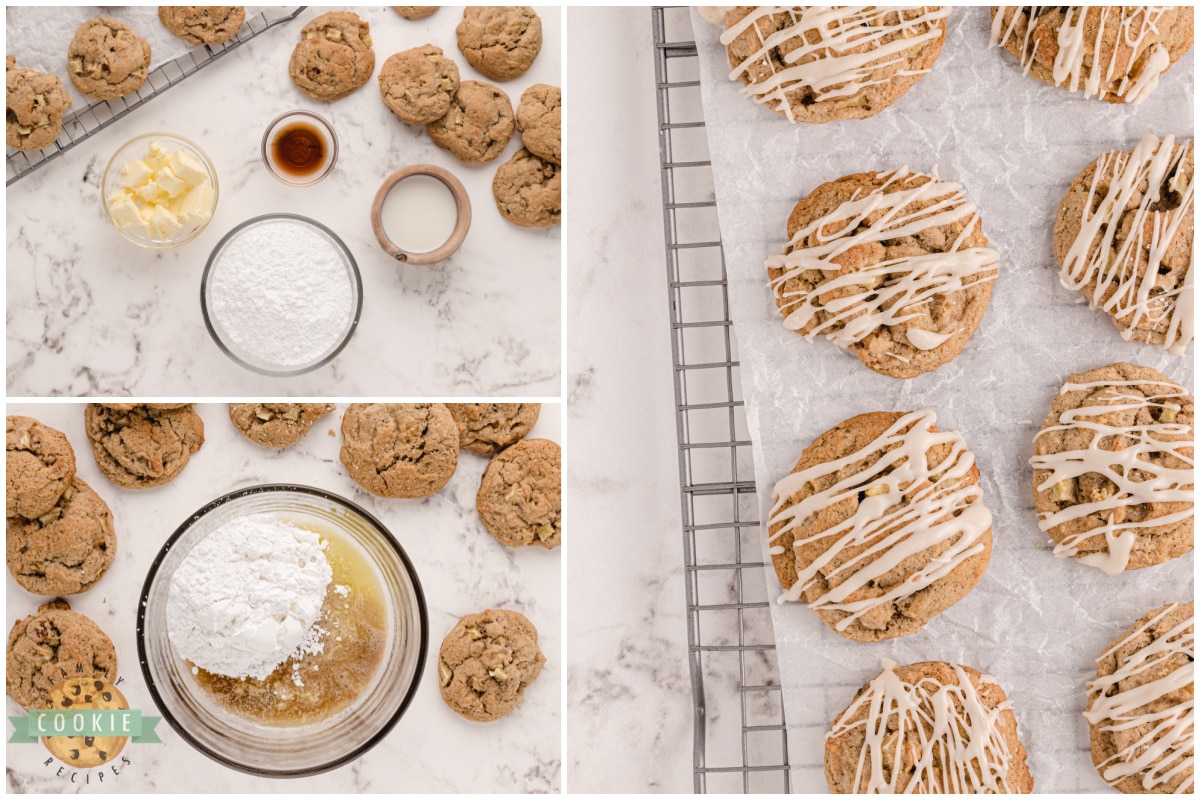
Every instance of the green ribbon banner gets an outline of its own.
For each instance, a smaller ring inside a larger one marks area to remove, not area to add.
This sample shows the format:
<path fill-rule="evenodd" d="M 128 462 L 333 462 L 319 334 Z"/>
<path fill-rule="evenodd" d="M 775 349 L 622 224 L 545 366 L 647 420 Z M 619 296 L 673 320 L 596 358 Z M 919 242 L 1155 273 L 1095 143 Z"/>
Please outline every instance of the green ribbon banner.
<path fill-rule="evenodd" d="M 27 716 L 8 716 L 16 731 L 8 741 L 12 743 L 34 743 L 41 737 L 101 736 L 125 736 L 138 743 L 161 743 L 154 729 L 162 717 L 144 716 L 139 709 L 86 709 L 52 710 L 37 709 L 29 712 Z"/>

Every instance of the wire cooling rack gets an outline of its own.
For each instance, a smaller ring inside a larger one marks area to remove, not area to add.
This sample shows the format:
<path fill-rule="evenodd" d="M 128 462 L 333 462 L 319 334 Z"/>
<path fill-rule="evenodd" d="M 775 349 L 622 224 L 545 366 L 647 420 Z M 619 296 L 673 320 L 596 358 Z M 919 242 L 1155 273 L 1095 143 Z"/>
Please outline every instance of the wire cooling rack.
<path fill-rule="evenodd" d="M 696 792 L 789 792 L 791 787 L 783 703 L 762 562 L 757 499 L 728 298 L 727 283 L 700 94 L 697 52 L 688 8 L 653 7 L 659 138 L 681 489 L 690 670 L 694 702 L 694 787 Z"/>
<path fill-rule="evenodd" d="M 10 186 L 23 177 L 38 169 L 96 133 L 108 127 L 123 117 L 240 46 L 275 26 L 295 18 L 305 7 L 269 9 L 247 20 L 238 34 L 223 44 L 198 46 L 187 53 L 152 70 L 140 90 L 113 100 L 94 102 L 85 108 L 64 116 L 63 131 L 52 145 L 37 151 L 12 150 L 6 157 L 6 186 Z"/>

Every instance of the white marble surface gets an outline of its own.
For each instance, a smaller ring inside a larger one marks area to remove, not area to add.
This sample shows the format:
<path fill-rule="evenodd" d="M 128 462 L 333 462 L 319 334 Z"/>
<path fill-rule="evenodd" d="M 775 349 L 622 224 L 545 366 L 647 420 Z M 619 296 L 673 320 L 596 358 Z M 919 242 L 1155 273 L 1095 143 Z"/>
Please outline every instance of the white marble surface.
<path fill-rule="evenodd" d="M 386 500 L 370 496 L 346 475 L 339 460 L 341 407 L 318 423 L 304 441 L 280 452 L 258 446 L 240 436 L 229 422 L 225 405 L 199 405 L 207 442 L 172 483 L 154 489 L 127 490 L 116 487 L 98 471 L 84 432 L 82 404 L 9 404 L 6 413 L 31 415 L 64 432 L 75 448 L 78 474 L 103 497 L 113 511 L 118 540 L 118 554 L 108 573 L 90 591 L 71 599 L 72 607 L 95 620 L 111 637 L 117 650 L 122 688 L 132 707 L 155 713 L 137 662 L 135 611 L 145 574 L 163 541 L 195 510 L 227 491 L 266 482 L 294 482 L 319 487 L 346 497 L 380 518 L 406 550 L 422 580 L 429 611 L 431 645 L 420 686 L 410 709 L 378 746 L 351 764 L 316 777 L 294 780 L 254 778 L 221 766 L 192 749 L 164 722 L 157 726 L 163 745 L 130 744 L 125 751 L 131 762 L 114 777 L 108 768 L 78 772 L 75 786 L 40 745 L 6 745 L 8 792 L 176 792 L 557 792 L 561 784 L 561 719 L 560 552 L 530 548 L 516 552 L 499 544 L 481 526 L 475 508 L 475 493 L 488 460 L 463 451 L 456 474 L 443 492 L 423 500 Z M 537 627 L 548 662 L 516 711 L 495 723 L 473 724 L 448 710 L 438 692 L 436 654 L 442 638 L 461 616 L 491 607 L 511 608 L 527 615 Z M 6 629 L 45 600 L 27 592 L 6 574 Z M 531 435 L 561 441 L 560 406 L 546 404 Z M 6 714 L 24 712 L 9 698 Z"/>
<path fill-rule="evenodd" d="M 520 147 L 517 134 L 499 159 L 484 165 L 464 165 L 432 143 L 424 129 L 405 126 L 381 103 L 376 76 L 388 54 L 431 41 L 456 60 L 464 79 L 483 80 L 458 52 L 454 29 L 462 15 L 449 7 L 424 20 L 407 21 L 386 7 L 355 9 L 372 25 L 377 73 L 362 89 L 335 103 L 312 102 L 292 85 L 286 66 L 302 25 L 325 9 L 308 8 L 297 19 L 268 31 L 7 189 L 7 396 L 331 395 L 556 396 L 560 385 L 560 229 L 519 229 L 499 216 L 490 189 L 495 170 Z M 276 211 L 306 214 L 328 225 L 345 240 L 357 260 L 365 282 L 361 325 L 348 347 L 331 364 L 305 376 L 270 379 L 242 369 L 220 352 L 203 326 L 198 299 L 201 274 L 210 250 L 229 229 L 252 216 Z M 201 144 L 218 168 L 221 196 L 213 222 L 197 239 L 172 251 L 146 251 L 127 242 L 112 228 L 102 209 L 99 185 L 108 158 L 130 137 L 157 130 L 177 132 Z M 448 168 L 465 183 L 472 201 L 473 225 L 464 247 L 445 263 L 430 267 L 398 266 L 377 246 L 368 214 L 376 189 L 390 172 L 412 163 L 432 163 Z M 258 155 L 262 132 L 273 117 L 292 108 L 311 109 L 331 120 L 342 147 L 334 172 L 320 184 L 304 188 L 287 187 L 269 176 Z M 523 90 L 537 81 L 560 85 L 560 8 L 540 6 L 545 44 L 531 70 L 501 86 L 516 105 Z M 11 42 L 9 51 L 21 59 L 20 42 Z"/>
<path fill-rule="evenodd" d="M 569 104 L 568 159 L 573 169 L 567 186 L 570 218 L 568 305 L 569 511 L 571 522 L 569 603 L 568 787 L 571 792 L 689 792 L 692 788 L 692 701 L 688 672 L 678 472 L 656 128 L 650 10 L 643 8 L 571 8 L 568 30 L 569 96 L 589 100 Z"/>

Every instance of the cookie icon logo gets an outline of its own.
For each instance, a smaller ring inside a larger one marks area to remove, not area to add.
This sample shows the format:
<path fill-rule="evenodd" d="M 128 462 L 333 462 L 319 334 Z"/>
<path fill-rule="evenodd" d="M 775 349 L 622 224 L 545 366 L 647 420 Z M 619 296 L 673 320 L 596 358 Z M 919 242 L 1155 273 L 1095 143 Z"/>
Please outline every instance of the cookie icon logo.
<path fill-rule="evenodd" d="M 104 765 L 117 757 L 128 742 L 129 736 L 89 735 L 85 732 L 78 735 L 41 736 L 42 743 L 56 758 L 74 767 L 89 768 Z M 70 678 L 47 696 L 44 707 L 48 710 L 59 711 L 98 709 L 129 709 L 129 705 L 123 694 L 111 683 L 103 679 L 91 677 Z"/>

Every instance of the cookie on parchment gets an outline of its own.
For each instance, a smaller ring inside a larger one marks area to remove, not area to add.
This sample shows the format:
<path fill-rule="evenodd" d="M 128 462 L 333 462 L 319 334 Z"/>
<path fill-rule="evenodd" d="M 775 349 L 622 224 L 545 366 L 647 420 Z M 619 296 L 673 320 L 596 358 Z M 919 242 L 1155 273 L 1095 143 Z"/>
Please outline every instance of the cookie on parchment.
<path fill-rule="evenodd" d="M 463 19 L 456 28 L 458 46 L 470 64 L 486 76 L 496 80 L 511 80 L 527 71 L 538 55 L 542 45 L 542 27 L 540 17 L 531 7 L 473 6 L 464 9 Z"/>
<path fill-rule="evenodd" d="M 489 455 L 515 443 L 524 437 L 536 423 L 540 412 L 540 403 L 452 403 L 447 406 L 458 427 L 460 448 L 484 455 Z"/>
<path fill-rule="evenodd" d="M 15 62 L 10 55 L 6 61 L 6 143 L 10 146 L 23 151 L 37 150 L 51 145 L 61 132 L 63 115 L 72 102 L 71 97 L 56 75 L 15 67 Z"/>
<path fill-rule="evenodd" d="M 75 456 L 71 445 L 64 434 L 30 417 L 13 415 L 6 417 L 6 517 L 18 516 L 35 519 L 51 511 L 70 484 L 76 470 Z"/>
<path fill-rule="evenodd" d="M 459 70 L 454 61 L 444 56 L 441 49 L 430 44 L 391 55 L 384 63 L 378 79 L 384 104 L 403 122 L 415 125 L 428 124 L 444 117 L 449 111 L 460 84 Z"/>
<path fill-rule="evenodd" d="M 556 164 L 542 160 L 525 149 L 521 149 L 507 162 L 499 167 L 493 181 L 493 193 L 497 207 L 503 217 L 514 224 L 523 227 L 550 227 L 561 223 L 561 168 Z"/>
<path fill-rule="evenodd" d="M 147 79 L 151 62 L 151 49 L 149 44 L 124 23 L 110 17 L 101 16 L 85 21 L 77 30 L 68 48 L 67 59 L 68 74 L 76 88 L 86 96 L 100 100 L 110 100 L 140 89 Z"/>
<path fill-rule="evenodd" d="M 542 159 L 557 164 L 561 164 L 561 88 L 545 84 L 536 84 L 523 91 L 516 113 L 516 128 L 522 135 L 522 143 L 525 149 Z"/>
<path fill-rule="evenodd" d="M 76 594 L 90 589 L 106 572 L 115 557 L 116 543 L 112 514 L 107 505 L 86 482 L 76 475 L 52 510 L 35 519 L 8 517 L 6 559 L 9 571 L 20 585 L 32 593 L 53 596 Z"/>
<path fill-rule="evenodd" d="M 975 588 L 988 564 L 992 546 L 991 515 L 983 503 L 978 468 L 960 433 L 938 430 L 932 410 L 909 413 L 875 412 L 852 417 L 819 436 L 802 454 L 792 472 L 776 484 L 768 526 L 772 562 L 788 601 L 805 601 L 824 623 L 843 637 L 871 643 L 914 633 Z"/>
<path fill-rule="evenodd" d="M 37 612 L 15 622 L 8 639 L 6 669 L 6 693 L 26 709 L 42 708 L 48 695 L 68 679 L 82 677 L 115 681 L 117 674 L 117 657 L 111 640 L 91 619 L 70 610 L 69 604 L 64 599 L 55 599 L 39 607 Z"/>
<path fill-rule="evenodd" d="M 446 115 L 428 125 L 427 129 L 433 142 L 466 163 L 484 163 L 495 159 L 502 153 L 513 134 L 515 125 L 513 110 L 508 95 L 498 88 L 482 82 L 462 81 Z"/>
<path fill-rule="evenodd" d="M 43 707 L 54 710 L 87 709 L 128 709 L 129 705 L 125 697 L 113 683 L 99 678 L 82 677 L 70 679 L 49 694 Z M 60 760 L 72 766 L 86 769 L 102 765 L 114 759 L 128 742 L 129 736 L 81 736 L 43 736 L 41 740 L 48 750 Z"/>
<path fill-rule="evenodd" d="M 1079 291 L 1092 307 L 1106 309 L 1124 340 L 1161 345 L 1177 356 L 1183 354 L 1192 337 L 1194 315 L 1189 274 L 1192 269 L 1194 237 L 1194 141 L 1177 142 L 1172 134 L 1161 138 L 1148 133 L 1132 151 L 1103 153 L 1075 178 L 1059 208 L 1054 229 L 1054 252 L 1060 267 L 1060 281 L 1065 287 Z"/>
<path fill-rule="evenodd" d="M 304 26 L 289 63 L 289 74 L 298 89 L 313 100 L 332 101 L 347 96 L 367 82 L 374 71 L 375 58 L 369 24 L 353 12 L 335 11 L 319 15 Z"/>
<path fill-rule="evenodd" d="M 551 550 L 561 545 L 562 531 L 561 502 L 561 449 L 557 443 L 543 439 L 523 439 L 492 458 L 483 476 L 477 495 L 477 508 L 484 526 L 497 540 L 510 547 L 537 545 Z"/>
<path fill-rule="evenodd" d="M 403 17 L 410 20 L 420 19 L 430 16 L 436 12 L 440 7 L 436 6 L 413 6 L 409 7 L 392 7 L 395 11 Z"/>
<path fill-rule="evenodd" d="M 237 35 L 245 20 L 245 7 L 209 6 L 161 6 L 158 10 L 159 19 L 167 30 L 177 37 L 192 45 L 217 44 L 223 43 Z"/>
<path fill-rule="evenodd" d="M 1084 716 L 1089 721 L 1092 761 L 1105 782 L 1124 793 L 1178 793 L 1191 791 L 1194 772 L 1194 603 L 1168 604 L 1146 614 L 1116 640 L 1096 659 L 1096 679 L 1087 684 L 1088 703 Z"/>
<path fill-rule="evenodd" d="M 493 721 L 513 711 L 521 701 L 525 690 L 538 676 L 546 660 L 538 645 L 538 631 L 527 618 L 513 610 L 488 610 L 463 617 L 444 639 L 439 652 L 438 668 L 442 698 L 451 709 L 467 719 L 478 722 Z"/>
<path fill-rule="evenodd" d="M 881 7 L 730 7 L 724 15 L 725 30 L 721 37 L 734 76 L 746 86 L 741 93 L 794 122 L 820 123 L 871 117 L 890 106 L 916 84 L 933 66 L 943 48 L 948 7 L 923 7 L 900 9 Z"/>
<path fill-rule="evenodd" d="M 1073 557 L 1108 574 L 1155 565 L 1183 555 L 1193 548 L 1194 526 L 1194 399 L 1187 390 L 1151 368 L 1120 362 L 1068 376 L 1034 440 L 1033 493 L 1040 528 L 1055 543 L 1054 554 L 1061 558 Z"/>
<path fill-rule="evenodd" d="M 192 454 L 198 451 L 204 442 L 204 425 L 191 404 L 175 409 L 154 408 L 148 405 L 134 405 L 129 409 L 126 404 L 111 406 L 88 404 L 85 411 L 85 428 L 97 463 L 102 473 L 117 486 L 133 489 L 142 489 L 162 485 L 174 479 L 186 466 Z"/>
<path fill-rule="evenodd" d="M 457 425 L 444 404 L 419 403 L 415 404 L 351 404 L 345 412 L 341 428 L 344 439 L 340 456 L 350 476 L 365 489 L 378 496 L 392 498 L 419 498 L 435 494 L 446 485 L 456 470 L 459 447 Z"/>
<path fill-rule="evenodd" d="M 966 198 L 961 185 L 904 169 L 854 174 L 820 185 L 794 207 L 787 222 L 788 242 L 784 253 L 766 260 L 771 289 L 786 326 L 810 341 L 821 335 L 848 350 L 873 371 L 895 378 L 912 378 L 946 364 L 961 353 L 986 311 L 997 272 L 998 253 L 989 248 L 975 204 Z"/>
<path fill-rule="evenodd" d="M 1032 793 L 1034 783 L 1027 764 L 1027 751 L 1018 738 L 1018 725 L 1010 703 L 996 679 L 971 667 L 937 661 L 900 665 L 884 659 L 882 672 L 855 695 L 853 702 L 835 719 L 825 740 L 825 775 L 831 791 L 838 794 L 999 794 Z"/>
<path fill-rule="evenodd" d="M 234 427 L 249 440 L 263 446 L 282 448 L 296 443 L 305 437 L 316 422 L 333 411 L 336 406 L 326 403 L 248 403 L 244 404 L 229 404 L 229 415 Z"/>
<path fill-rule="evenodd" d="M 1161 77 L 1193 44 L 1193 10 L 1189 7 L 1105 6 L 1075 7 L 991 7 L 992 22 L 989 47 L 1001 46 L 1018 60 L 1024 72 L 1046 83 L 1113 103 L 1139 103 L 1151 94 Z"/>

